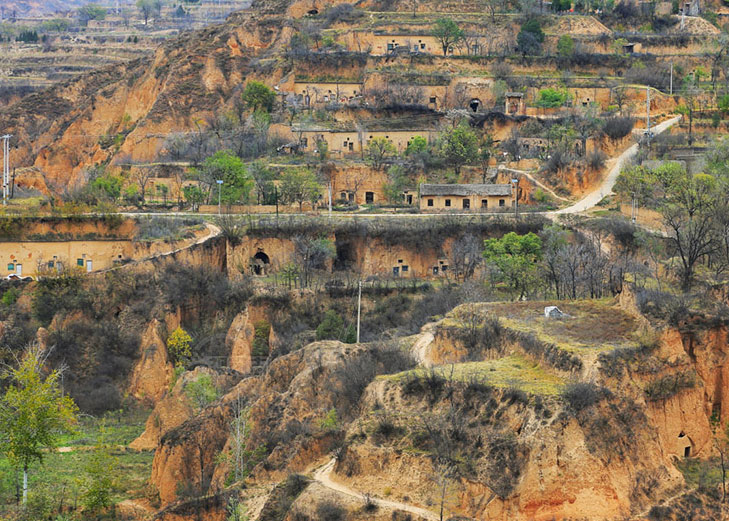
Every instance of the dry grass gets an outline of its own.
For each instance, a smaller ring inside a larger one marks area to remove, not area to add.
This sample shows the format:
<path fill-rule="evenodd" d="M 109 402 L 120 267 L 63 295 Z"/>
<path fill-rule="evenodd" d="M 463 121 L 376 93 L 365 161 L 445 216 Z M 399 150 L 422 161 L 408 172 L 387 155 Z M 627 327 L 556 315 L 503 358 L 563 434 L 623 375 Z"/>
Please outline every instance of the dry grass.
<path fill-rule="evenodd" d="M 635 333 L 640 327 L 633 316 L 618 307 L 614 299 L 549 302 L 525 302 L 492 304 L 484 307 L 499 318 L 504 327 L 524 332 L 533 332 L 541 341 L 555 344 L 560 348 L 573 353 L 585 352 L 585 350 L 600 351 L 631 346 L 635 344 Z M 569 316 L 560 320 L 546 319 L 543 314 L 544 306 L 556 305 Z"/>

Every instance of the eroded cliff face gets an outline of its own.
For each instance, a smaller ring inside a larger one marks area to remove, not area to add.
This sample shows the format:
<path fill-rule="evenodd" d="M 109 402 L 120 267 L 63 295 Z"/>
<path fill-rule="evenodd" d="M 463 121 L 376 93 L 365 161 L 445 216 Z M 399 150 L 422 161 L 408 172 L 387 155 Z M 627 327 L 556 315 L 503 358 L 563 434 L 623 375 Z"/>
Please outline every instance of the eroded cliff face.
<path fill-rule="evenodd" d="M 170 132 L 185 132 L 195 128 L 195 122 L 225 107 L 232 109 L 236 95 L 249 74 L 249 63 L 261 50 L 277 46 L 280 38 L 290 37 L 291 31 L 282 20 L 256 17 L 249 13 L 237 13 L 230 16 L 226 23 L 182 36 L 160 47 L 153 56 L 106 68 L 28 96 L 11 105 L 0 114 L 0 126 L 14 136 L 14 160 L 19 167 L 29 167 L 27 183 L 21 172 L 17 183 L 57 192 L 83 182 L 83 170 L 93 164 L 110 161 L 147 161 L 156 158 Z M 106 146 L 102 136 L 119 137 L 119 146 Z"/>
<path fill-rule="evenodd" d="M 234 385 L 220 400 L 195 415 L 174 401 L 184 399 L 179 381 L 172 393 L 157 404 L 158 421 L 151 418 L 140 444 L 158 440 L 151 481 L 159 491 L 166 519 L 183 519 L 194 495 L 218 499 L 217 507 L 205 506 L 211 520 L 223 515 L 226 494 L 239 494 L 233 475 L 235 444 L 233 421 L 239 411 L 245 411 L 248 433 L 243 442 L 249 454 L 258 454 L 246 482 L 265 489 L 255 501 L 264 502 L 271 488 L 293 472 L 309 473 L 330 458 L 333 449 L 340 447 L 331 479 L 354 490 L 417 507 L 436 510 L 444 468 L 437 454 L 445 445 L 461 454 L 458 472 L 447 480 L 446 512 L 476 519 L 520 521 L 645 519 L 651 508 L 666 501 L 679 505 L 689 490 L 675 463 L 686 456 L 708 458 L 714 455 L 711 416 L 720 417 L 725 387 L 727 336 L 724 325 L 691 323 L 665 329 L 656 345 L 613 361 L 619 368 L 601 369 L 602 359 L 586 357 L 585 366 L 565 369 L 529 352 L 520 342 L 506 340 L 470 351 L 466 336 L 456 334 L 454 328 L 463 326 L 463 308 L 458 308 L 440 323 L 427 325 L 422 333 L 404 343 L 420 363 L 451 364 L 519 356 L 541 371 L 552 372 L 563 381 L 590 373 L 602 390 L 590 404 L 576 408 L 553 390 L 528 394 L 507 385 L 493 386 L 444 370 L 444 380 L 428 382 L 428 369 L 420 369 L 420 380 L 401 374 L 376 378 L 360 361 L 375 359 L 378 346 L 317 342 L 275 359 L 258 375 L 231 374 L 224 377 L 228 385 Z M 235 319 L 228 333 L 228 349 L 232 355 L 237 341 L 242 353 L 250 353 L 252 323 L 269 318 L 265 307 L 250 306 Z M 338 500 L 338 493 L 318 482 L 309 485 L 289 512 L 316 512 L 311 506 L 327 499 Z M 655 381 L 690 371 L 696 372 L 696 382 L 662 395 L 650 395 L 647 390 Z M 432 431 L 440 424 L 448 435 L 440 443 Z M 333 409 L 339 414 L 331 426 L 324 421 Z M 615 303 L 618 308 L 634 310 L 627 302 Z M 712 507 L 703 519 L 709 519 L 718 512 Z M 485 313 L 488 303 L 472 307 Z M 634 321 L 636 328 L 647 325 L 642 319 Z M 342 497 L 343 504 L 358 506 Z M 364 392 L 350 390 L 352 383 Z"/>
<path fill-rule="evenodd" d="M 149 324 L 142 337 L 140 345 L 140 357 L 132 372 L 130 378 L 129 393 L 142 402 L 151 405 L 157 403 L 167 391 L 173 372 L 173 366 L 170 360 L 165 343 L 162 337 L 161 324 L 157 319 L 153 319 Z"/>
<path fill-rule="evenodd" d="M 250 432 L 244 441 L 249 450 L 264 447 L 262 463 L 254 471 L 255 479 L 264 482 L 278 481 L 290 473 L 302 470 L 319 460 L 331 450 L 337 435 L 317 427 L 317 420 L 336 407 L 345 408 L 353 406 L 341 394 L 337 375 L 346 362 L 361 356 L 368 356 L 369 348 L 332 342 L 317 342 L 273 361 L 262 375 L 245 378 L 215 404 L 205 409 L 201 413 L 164 434 L 156 450 L 151 481 L 158 489 L 162 503 L 166 505 L 178 499 L 180 491 L 216 492 L 225 488 L 231 474 L 233 433 L 231 422 L 240 408 L 245 407 Z"/>

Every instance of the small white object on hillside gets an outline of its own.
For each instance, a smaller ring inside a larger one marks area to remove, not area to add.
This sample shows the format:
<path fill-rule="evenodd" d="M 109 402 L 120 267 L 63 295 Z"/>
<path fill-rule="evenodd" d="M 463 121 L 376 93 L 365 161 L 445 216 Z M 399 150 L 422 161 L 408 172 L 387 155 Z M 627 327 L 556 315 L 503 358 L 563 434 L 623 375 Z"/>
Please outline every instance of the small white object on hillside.
<path fill-rule="evenodd" d="M 544 314 L 545 318 L 558 319 L 568 316 L 564 313 L 556 306 L 548 306 L 544 308 Z"/>

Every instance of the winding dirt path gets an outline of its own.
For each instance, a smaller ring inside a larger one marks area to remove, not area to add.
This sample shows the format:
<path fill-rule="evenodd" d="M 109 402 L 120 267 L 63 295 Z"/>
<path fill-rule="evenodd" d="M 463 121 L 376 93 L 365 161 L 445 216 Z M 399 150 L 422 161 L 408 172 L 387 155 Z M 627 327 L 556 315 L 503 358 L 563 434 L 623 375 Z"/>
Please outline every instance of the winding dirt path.
<path fill-rule="evenodd" d="M 608 174 L 598 188 L 573 205 L 548 213 L 553 215 L 572 214 L 583 212 L 597 205 L 603 198 L 612 193 L 613 188 L 624 164 L 638 152 L 638 143 L 632 145 L 616 158 Z M 678 122 L 682 116 L 676 116 L 650 128 L 654 135 L 660 134 Z"/>
<path fill-rule="evenodd" d="M 327 464 L 316 470 L 313 476 L 314 480 L 326 488 L 351 497 L 359 499 L 363 499 L 363 494 L 349 488 L 342 484 L 334 482 L 331 477 L 336 461 L 335 459 L 331 459 Z M 428 510 L 411 505 L 372 497 L 372 502 L 382 508 L 402 511 L 410 513 L 431 521 L 439 521 L 439 516 Z"/>

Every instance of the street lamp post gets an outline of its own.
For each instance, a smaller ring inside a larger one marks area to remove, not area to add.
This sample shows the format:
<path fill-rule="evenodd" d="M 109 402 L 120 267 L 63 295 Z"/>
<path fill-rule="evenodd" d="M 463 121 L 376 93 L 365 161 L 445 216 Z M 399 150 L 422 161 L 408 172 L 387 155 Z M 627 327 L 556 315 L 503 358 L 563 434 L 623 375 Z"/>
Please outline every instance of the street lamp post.
<path fill-rule="evenodd" d="M 518 189 L 519 179 L 517 178 L 512 178 L 511 181 L 514 187 L 514 213 L 516 219 L 518 216 Z"/>
<path fill-rule="evenodd" d="M 221 197 L 223 180 L 216 180 L 217 183 L 219 188 L 219 193 L 218 210 L 218 214 L 221 215 Z"/>

